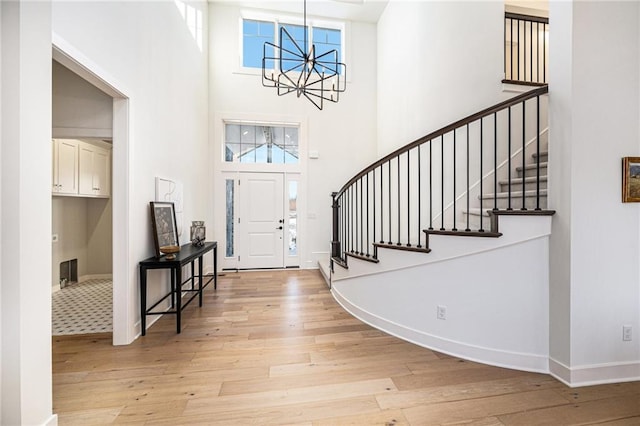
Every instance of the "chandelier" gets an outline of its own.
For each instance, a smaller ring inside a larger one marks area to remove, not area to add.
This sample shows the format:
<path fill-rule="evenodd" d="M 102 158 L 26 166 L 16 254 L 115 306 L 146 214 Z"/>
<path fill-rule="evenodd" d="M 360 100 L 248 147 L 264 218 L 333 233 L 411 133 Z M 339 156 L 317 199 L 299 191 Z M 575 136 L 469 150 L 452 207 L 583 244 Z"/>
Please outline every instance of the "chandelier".
<path fill-rule="evenodd" d="M 346 90 L 346 64 L 339 62 L 338 51 L 334 49 L 317 55 L 315 45 L 308 46 L 308 28 L 306 22 L 306 0 L 304 0 L 304 41 L 301 47 L 284 26 L 280 26 L 279 35 L 280 46 L 266 41 L 263 48 L 262 71 L 262 86 L 276 88 L 278 96 L 284 95 L 295 92 L 297 97 L 304 96 L 319 109 L 323 109 L 324 101 L 338 102 L 340 93 Z M 266 69 L 269 63 L 278 66 L 273 69 Z"/>

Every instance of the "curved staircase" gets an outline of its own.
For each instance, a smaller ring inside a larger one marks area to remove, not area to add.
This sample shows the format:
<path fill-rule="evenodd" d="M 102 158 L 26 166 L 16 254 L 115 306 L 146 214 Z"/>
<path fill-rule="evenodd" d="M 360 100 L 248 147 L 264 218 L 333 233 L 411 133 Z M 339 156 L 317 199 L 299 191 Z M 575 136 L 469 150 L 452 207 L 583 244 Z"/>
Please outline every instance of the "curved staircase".
<path fill-rule="evenodd" d="M 332 293 L 343 306 L 358 318 L 394 335 L 433 349 L 485 363 L 545 373 L 548 369 L 548 242 L 553 211 L 547 209 L 547 166 L 546 85 L 476 113 L 404 146 L 366 168 L 347 182 L 333 197 L 333 218 L 332 253 L 328 274 Z"/>

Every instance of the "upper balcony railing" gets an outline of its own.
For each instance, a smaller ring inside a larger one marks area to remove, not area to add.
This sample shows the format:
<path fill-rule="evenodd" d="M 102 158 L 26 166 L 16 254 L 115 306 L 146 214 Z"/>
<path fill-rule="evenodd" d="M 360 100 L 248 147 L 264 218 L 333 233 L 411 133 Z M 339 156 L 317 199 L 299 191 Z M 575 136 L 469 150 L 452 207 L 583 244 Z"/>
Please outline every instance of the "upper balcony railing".
<path fill-rule="evenodd" d="M 504 66 L 505 78 L 502 82 L 509 83 L 531 85 L 537 86 L 547 84 L 549 51 L 548 46 L 549 18 L 544 17 L 532 16 L 506 12 L 505 19 L 504 41 L 505 45 L 504 54 Z"/>

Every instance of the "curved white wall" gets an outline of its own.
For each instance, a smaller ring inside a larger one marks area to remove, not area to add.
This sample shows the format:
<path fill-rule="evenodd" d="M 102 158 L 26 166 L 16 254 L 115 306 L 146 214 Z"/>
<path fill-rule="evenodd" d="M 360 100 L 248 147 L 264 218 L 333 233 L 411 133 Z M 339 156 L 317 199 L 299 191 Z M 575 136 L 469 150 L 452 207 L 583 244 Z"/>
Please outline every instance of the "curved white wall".
<path fill-rule="evenodd" d="M 349 258 L 349 271 L 337 266 L 332 285 L 333 296 L 355 316 L 389 333 L 426 347 L 464 358 L 488 364 L 529 371 L 548 372 L 548 247 L 551 217 L 500 217 L 500 229 L 505 235 L 499 239 L 464 237 L 434 236 L 430 237 L 432 252 L 407 257 L 405 252 L 390 250 L 380 250 L 380 264 L 358 269 L 359 260 Z M 446 320 L 437 319 L 437 305 L 446 306 Z"/>

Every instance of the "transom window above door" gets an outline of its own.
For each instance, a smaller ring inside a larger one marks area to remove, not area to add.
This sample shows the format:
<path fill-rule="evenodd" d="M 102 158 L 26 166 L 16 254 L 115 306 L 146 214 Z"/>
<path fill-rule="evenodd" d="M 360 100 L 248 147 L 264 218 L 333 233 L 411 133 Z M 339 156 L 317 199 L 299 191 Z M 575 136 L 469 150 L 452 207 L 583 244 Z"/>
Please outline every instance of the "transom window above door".
<path fill-rule="evenodd" d="M 281 164 L 297 164 L 299 160 L 299 151 L 298 128 L 291 126 L 282 126 L 250 124 L 225 123 L 225 161 L 236 163 Z"/>

